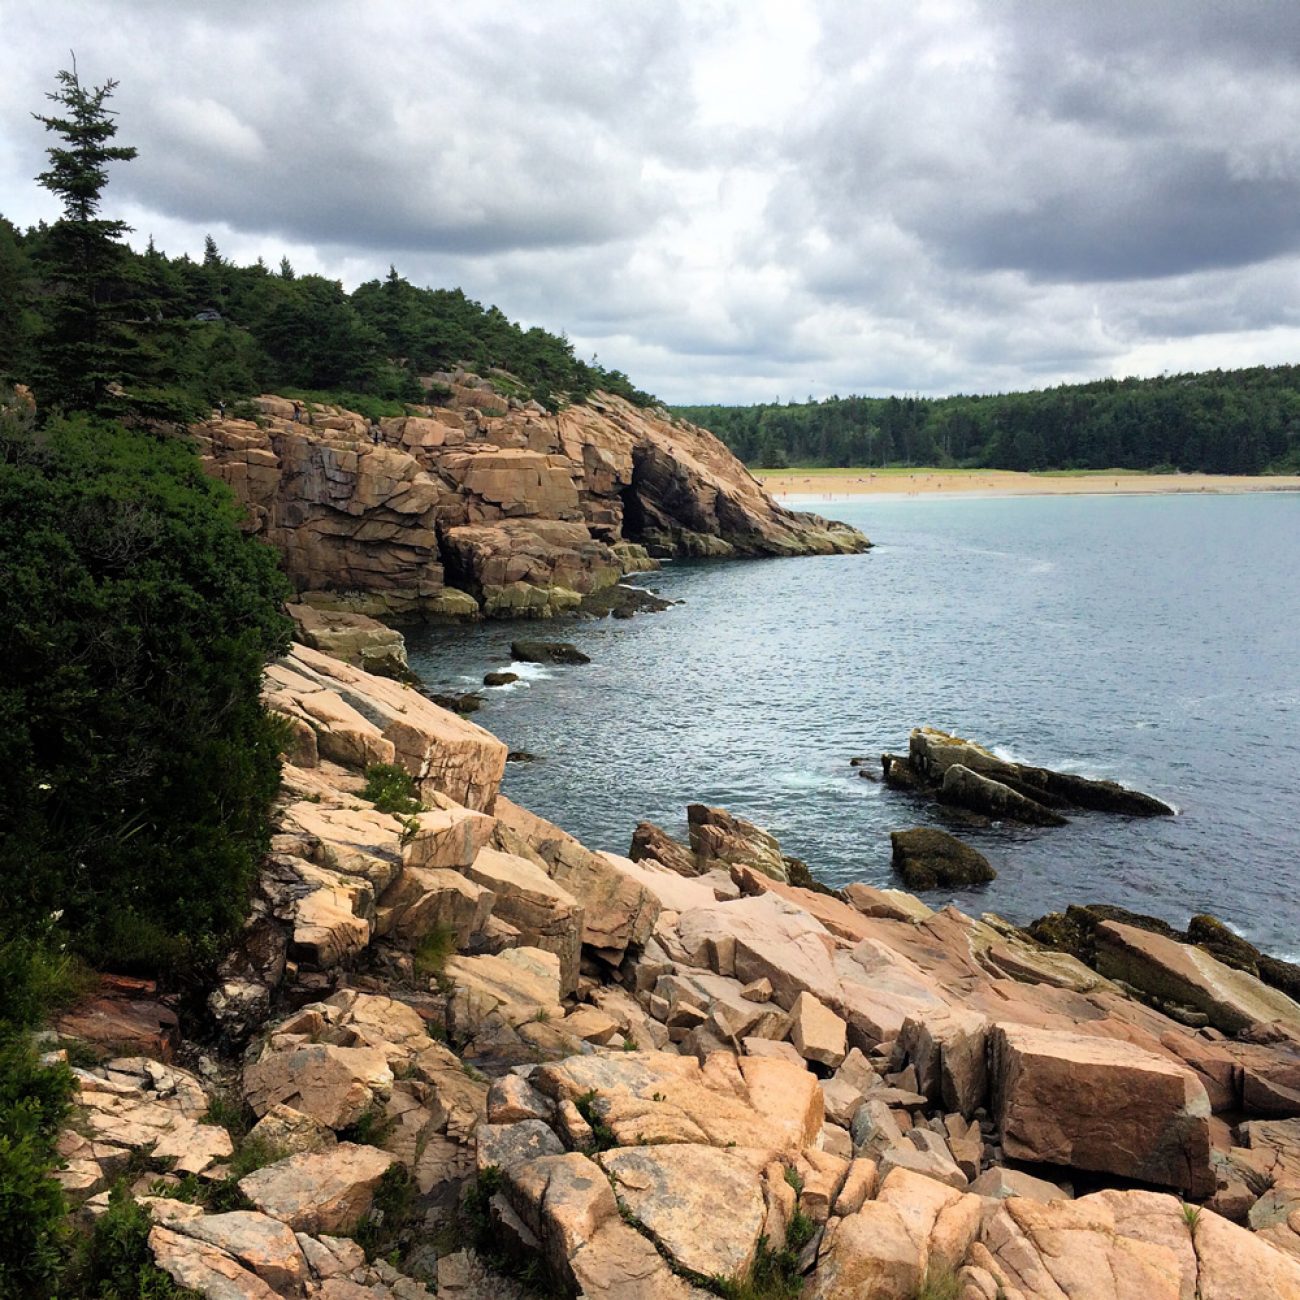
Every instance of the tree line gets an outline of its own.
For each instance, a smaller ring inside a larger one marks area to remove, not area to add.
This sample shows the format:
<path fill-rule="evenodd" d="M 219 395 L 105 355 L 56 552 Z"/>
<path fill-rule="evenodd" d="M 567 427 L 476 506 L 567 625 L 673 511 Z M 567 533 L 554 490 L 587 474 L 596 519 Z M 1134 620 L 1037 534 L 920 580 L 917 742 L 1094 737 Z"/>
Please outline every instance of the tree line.
<path fill-rule="evenodd" d="M 218 401 L 231 402 L 264 391 L 351 397 L 362 408 L 380 402 L 421 402 L 439 394 L 420 379 L 462 363 L 481 374 L 500 368 L 519 382 L 502 379 L 503 392 L 537 399 L 553 411 L 603 388 L 644 406 L 655 401 L 619 371 L 578 359 L 569 340 L 538 327 L 523 328 L 494 306 L 484 306 L 457 288 L 417 288 L 391 267 L 385 278 L 368 281 L 349 293 L 340 282 L 315 274 L 297 274 L 286 257 L 273 271 L 261 260 L 243 267 L 225 258 L 210 235 L 200 258 L 166 255 L 152 245 L 137 253 L 124 243 L 125 225 L 101 219 L 73 194 L 64 220 L 23 230 L 0 216 L 0 382 L 29 382 L 43 409 L 84 410 L 120 417 L 180 423 L 205 413 Z M 130 159 L 135 150 L 116 148 L 102 162 Z"/>
<path fill-rule="evenodd" d="M 1092 469 L 1171 470 L 1234 474 L 1300 471 L 1300 366 L 1276 366 L 1137 379 L 1109 379 L 1030 392 L 938 398 L 837 396 L 807 403 L 674 407 L 672 413 L 711 429 L 745 462 L 762 467 L 931 465 L 1019 470 Z"/>

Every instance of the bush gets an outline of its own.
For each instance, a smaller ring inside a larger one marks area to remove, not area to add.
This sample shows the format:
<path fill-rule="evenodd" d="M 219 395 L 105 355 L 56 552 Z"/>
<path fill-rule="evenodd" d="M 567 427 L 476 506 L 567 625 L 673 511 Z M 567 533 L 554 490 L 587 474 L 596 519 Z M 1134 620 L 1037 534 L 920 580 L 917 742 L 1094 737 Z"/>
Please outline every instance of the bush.
<path fill-rule="evenodd" d="M 43 1068 L 26 1034 L 21 1032 L 0 1043 L 0 1297 L 43 1294 L 62 1258 L 66 1230 L 64 1198 L 59 1184 L 50 1176 L 56 1162 L 55 1143 L 59 1125 L 67 1111 L 73 1080 L 66 1066 Z"/>
<path fill-rule="evenodd" d="M 97 1219 L 92 1232 L 68 1270 L 64 1294 L 94 1297 L 98 1300 L 180 1300 L 184 1297 L 197 1297 L 198 1293 L 178 1287 L 169 1275 L 155 1265 L 146 1241 L 153 1222 L 149 1211 L 135 1201 L 127 1181 L 123 1178 L 111 1191 L 108 1209 Z"/>
<path fill-rule="evenodd" d="M 400 816 L 410 816 L 425 810 L 423 803 L 419 800 L 413 778 L 402 767 L 392 764 L 372 764 L 365 769 L 366 785 L 362 796 L 371 802 L 378 811 Z"/>
<path fill-rule="evenodd" d="M 189 446 L 80 419 L 54 422 L 36 434 L 0 420 L 0 656 L 6 669 L 0 688 L 0 823 L 7 827 L 0 851 L 10 935 L 41 924 L 57 910 L 77 947 L 94 961 L 152 973 L 177 972 L 212 957 L 243 916 L 255 862 L 266 841 L 265 811 L 278 785 L 278 733 L 259 705 L 262 664 L 287 645 L 289 628 L 280 608 L 286 588 L 271 550 L 241 534 L 237 509 L 225 489 L 206 477 Z"/>

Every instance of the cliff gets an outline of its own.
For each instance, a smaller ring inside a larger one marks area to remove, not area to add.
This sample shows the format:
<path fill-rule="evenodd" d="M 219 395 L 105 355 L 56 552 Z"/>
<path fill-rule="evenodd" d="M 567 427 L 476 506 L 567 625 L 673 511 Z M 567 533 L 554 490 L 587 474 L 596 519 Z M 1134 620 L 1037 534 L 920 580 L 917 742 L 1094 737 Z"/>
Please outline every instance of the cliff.
<path fill-rule="evenodd" d="M 208 471 L 229 484 L 249 512 L 251 527 L 282 553 L 288 575 L 301 592 L 333 593 L 358 612 L 386 615 L 547 617 L 573 609 L 629 572 L 654 567 L 654 558 L 806 555 L 860 552 L 870 543 L 852 527 L 779 507 L 721 442 L 706 431 L 604 393 L 552 415 L 539 404 L 502 396 L 488 381 L 457 371 L 444 405 L 408 408 L 417 413 L 378 421 L 379 442 L 364 417 L 337 407 L 314 406 L 295 422 L 293 403 L 271 395 L 256 399 L 257 419 L 216 418 L 191 427 Z"/>

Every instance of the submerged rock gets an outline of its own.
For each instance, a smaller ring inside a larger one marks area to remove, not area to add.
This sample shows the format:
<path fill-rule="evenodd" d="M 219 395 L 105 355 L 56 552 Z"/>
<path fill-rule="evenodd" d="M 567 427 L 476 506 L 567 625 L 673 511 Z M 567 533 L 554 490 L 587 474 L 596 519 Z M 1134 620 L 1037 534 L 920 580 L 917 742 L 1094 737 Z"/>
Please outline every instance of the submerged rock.
<path fill-rule="evenodd" d="M 909 887 L 915 889 L 953 888 L 990 881 L 998 875 L 982 854 L 953 836 L 938 829 L 917 827 L 908 830 L 891 832 L 893 851 L 893 866 Z"/>
<path fill-rule="evenodd" d="M 472 692 L 462 694 L 450 693 L 441 693 L 430 695 L 431 700 L 440 707 L 461 715 L 466 715 L 478 711 L 485 701 L 482 695 Z"/>

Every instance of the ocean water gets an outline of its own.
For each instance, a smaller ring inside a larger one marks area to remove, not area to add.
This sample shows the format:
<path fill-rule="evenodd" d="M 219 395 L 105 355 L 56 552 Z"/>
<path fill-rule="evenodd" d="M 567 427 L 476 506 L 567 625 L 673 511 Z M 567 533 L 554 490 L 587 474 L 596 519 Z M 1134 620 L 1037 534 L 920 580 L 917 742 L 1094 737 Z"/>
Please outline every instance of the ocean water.
<path fill-rule="evenodd" d="M 926 901 L 1026 921 L 1072 902 L 1108 902 L 1184 924 L 1193 912 L 1210 911 L 1277 955 L 1300 955 L 1300 494 L 977 499 L 871 498 L 810 505 L 863 528 L 877 545 L 864 556 L 673 564 L 635 581 L 683 603 L 664 613 L 629 620 L 411 630 L 411 661 L 432 689 L 470 689 L 489 670 L 508 667 L 511 636 L 557 637 L 577 643 L 594 661 L 583 667 L 516 666 L 521 683 L 491 691 L 475 720 L 541 761 L 507 766 L 506 793 L 597 848 L 626 852 L 636 822 L 648 818 L 683 838 L 688 802 L 718 804 L 769 829 L 828 883 L 891 884 L 889 830 L 945 822 L 933 806 L 859 777 L 849 758 L 905 749 L 910 728 L 924 723 L 954 730 L 1020 760 L 1121 781 L 1157 795 L 1179 808 L 1178 817 L 1140 821 L 1079 813 L 1066 828 L 959 831 L 991 859 L 999 878 L 974 890 L 927 893 Z"/>

